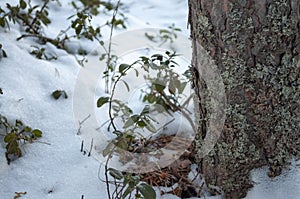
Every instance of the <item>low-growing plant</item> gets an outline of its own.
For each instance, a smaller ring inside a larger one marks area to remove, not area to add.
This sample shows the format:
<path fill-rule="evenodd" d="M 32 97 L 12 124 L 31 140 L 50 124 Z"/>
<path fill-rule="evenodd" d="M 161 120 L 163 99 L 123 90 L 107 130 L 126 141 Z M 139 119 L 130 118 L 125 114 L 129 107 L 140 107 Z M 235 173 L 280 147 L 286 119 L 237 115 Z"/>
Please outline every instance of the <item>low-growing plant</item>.
<path fill-rule="evenodd" d="M 50 0 L 45 0 L 42 5 L 32 5 L 30 0 L 28 1 L 23 0 L 19 0 L 19 3 L 15 5 L 11 5 L 10 3 L 6 3 L 6 11 L 0 7 L 0 26 L 3 28 L 8 27 L 6 28 L 10 29 L 10 22 L 14 24 L 16 23 L 20 24 L 23 31 L 22 35 L 16 39 L 19 40 L 28 37 L 32 37 L 37 38 L 40 43 L 43 44 L 48 42 L 54 45 L 59 48 L 64 48 L 64 42 L 69 38 L 53 38 L 47 37 L 44 31 L 43 26 L 48 26 L 51 22 L 49 15 L 49 9 L 48 5 L 50 2 Z"/>
<path fill-rule="evenodd" d="M 50 24 L 52 22 L 51 21 L 48 16 L 49 14 L 48 8 L 48 4 L 51 0 L 46 0 L 42 6 L 35 5 L 33 6 L 31 5 L 31 1 L 19 0 L 19 4 L 15 5 L 14 6 L 8 3 L 7 2 L 6 7 L 8 10 L 6 13 L 2 8 L 0 11 L 3 14 L 0 18 L 1 23 L 0 23 L 2 27 L 9 26 L 8 20 L 9 21 L 13 23 L 17 23 L 22 24 L 22 27 L 27 34 L 20 37 L 17 39 L 21 39 L 23 37 L 30 36 L 34 36 L 40 38 L 41 40 L 45 40 L 46 43 L 48 38 L 44 37 L 42 32 L 43 30 L 42 24 L 46 26 Z"/>
<path fill-rule="evenodd" d="M 165 110 L 163 111 L 170 111 L 174 112 L 179 111 L 185 111 L 184 107 L 180 105 L 180 100 L 184 98 L 183 92 L 189 81 L 188 69 L 183 76 L 175 72 L 174 68 L 177 64 L 174 59 L 178 56 L 175 52 L 171 53 L 168 50 L 164 55 L 160 54 L 156 54 L 149 57 L 142 56 L 140 59 L 131 64 L 120 64 L 117 70 L 111 78 L 112 85 L 110 93 L 110 97 L 100 97 L 97 102 L 97 107 L 99 108 L 108 102 L 109 106 L 109 110 L 110 124 L 113 128 L 113 133 L 118 134 L 120 130 L 115 127 L 114 120 L 117 118 L 123 118 L 124 124 L 123 128 L 125 129 L 134 124 L 140 127 L 144 127 L 152 130 L 150 119 L 151 120 L 147 114 L 149 114 L 149 105 L 146 105 L 140 115 L 133 114 L 131 108 L 126 105 L 126 103 L 114 98 L 116 87 L 120 82 L 124 83 L 129 93 L 130 90 L 130 85 L 122 79 L 126 75 L 129 70 L 135 70 L 136 75 L 138 78 L 139 73 L 136 67 L 140 66 L 148 74 L 143 77 L 148 83 L 148 88 L 142 91 L 143 101 L 148 103 L 161 105 Z M 154 77 L 150 74 L 157 74 Z M 146 123 L 150 123 L 147 126 Z"/>
<path fill-rule="evenodd" d="M 124 14 L 117 12 L 121 4 L 119 1 L 115 4 L 110 1 L 103 1 L 95 0 L 91 1 L 81 0 L 77 2 L 73 1 L 72 6 L 76 9 L 76 13 L 71 15 L 67 20 L 70 20 L 70 24 L 64 29 L 59 32 L 56 37 L 51 38 L 45 33 L 44 28 L 50 25 L 51 23 L 49 16 L 50 11 L 48 6 L 51 1 L 49 0 L 45 0 L 42 5 L 32 5 L 31 0 L 19 0 L 19 4 L 13 5 L 7 2 L 5 10 L 0 7 L 0 27 L 10 29 L 10 23 L 16 23 L 20 24 L 23 31 L 22 35 L 16 39 L 19 40 L 28 37 L 37 38 L 40 44 L 50 43 L 59 48 L 70 52 L 65 42 L 75 39 L 79 40 L 85 38 L 91 41 L 97 41 L 103 48 L 104 42 L 102 41 L 101 28 L 105 26 L 110 26 L 112 29 L 117 27 L 126 28 L 125 24 L 126 18 Z M 114 12 L 112 19 L 99 26 L 92 25 L 92 18 L 101 12 L 106 13 Z M 38 52 L 34 52 L 37 56 L 35 57 L 39 58 L 43 56 L 47 59 L 42 52 L 44 48 L 39 48 Z M 105 54 L 110 58 L 110 48 L 105 50 Z M 0 48 L 1 55 L 6 56 L 6 52 Z M 59 1 L 56 2 L 60 5 Z"/>
<path fill-rule="evenodd" d="M 176 112 L 179 112 L 188 119 L 192 126 L 194 125 L 189 115 L 188 110 L 184 107 L 189 103 L 186 101 L 182 103 L 184 96 L 183 92 L 189 81 L 189 70 L 182 75 L 179 74 L 173 69 L 178 65 L 175 59 L 178 55 L 174 52 L 172 53 L 168 51 L 164 54 L 155 54 L 149 57 L 142 56 L 136 61 L 131 64 L 120 64 L 111 77 L 111 81 L 110 96 L 106 96 L 100 97 L 97 101 L 97 107 L 99 108 L 108 103 L 108 113 L 110 121 L 108 127 L 108 131 L 112 130 L 116 137 L 111 140 L 103 152 L 103 155 L 109 159 L 112 153 L 116 152 L 121 154 L 123 150 L 133 152 L 139 152 L 138 148 L 144 146 L 137 146 L 137 143 L 146 143 L 138 141 L 147 139 L 140 133 L 146 130 L 152 133 L 156 133 L 158 129 L 155 127 L 159 122 L 152 118 L 153 112 L 172 114 Z M 141 91 L 142 98 L 145 105 L 143 109 L 138 113 L 134 113 L 127 103 L 115 98 L 116 87 L 121 81 L 130 93 L 130 85 L 123 79 L 130 70 L 134 70 L 138 79 L 139 75 L 139 68 L 143 69 L 147 75 L 143 75 L 147 83 L 147 88 Z M 114 192 L 118 196 L 123 192 L 126 186 L 116 186 Z M 115 124 L 116 119 L 120 119 L 123 123 L 121 128 Z M 129 191 L 131 193 L 138 184 L 133 184 Z M 106 168 L 106 173 L 112 173 L 112 168 Z M 122 174 L 114 169 L 114 174 Z M 119 184 L 124 181 L 117 181 Z M 118 180 L 124 179 L 120 177 Z M 160 105 L 158 106 L 151 106 L 153 105 Z M 112 197 L 115 198 L 121 198 L 119 197 Z M 106 181 L 109 181 L 107 177 Z"/>
<path fill-rule="evenodd" d="M 7 161 L 8 165 L 13 160 L 17 158 L 22 156 L 22 152 L 21 147 L 24 144 L 33 142 L 42 136 L 42 132 L 38 129 L 32 129 L 31 127 L 24 125 L 22 121 L 16 119 L 14 124 L 13 124 L 9 122 L 8 121 L 6 117 L 0 114 L 0 125 L 1 135 L 4 136 L 4 141 L 6 150 L 5 154 Z"/>
<path fill-rule="evenodd" d="M 112 198 L 131 198 L 134 192 L 134 197 L 137 199 L 142 199 L 140 198 L 147 199 L 154 199 L 156 198 L 156 194 L 153 188 L 149 184 L 140 181 L 140 177 L 137 175 L 129 173 L 123 173 L 115 169 L 109 167 L 108 172 L 114 179 L 116 181 L 114 182 L 117 187 L 121 187 L 119 189 L 115 189 L 115 191 L 111 194 Z"/>

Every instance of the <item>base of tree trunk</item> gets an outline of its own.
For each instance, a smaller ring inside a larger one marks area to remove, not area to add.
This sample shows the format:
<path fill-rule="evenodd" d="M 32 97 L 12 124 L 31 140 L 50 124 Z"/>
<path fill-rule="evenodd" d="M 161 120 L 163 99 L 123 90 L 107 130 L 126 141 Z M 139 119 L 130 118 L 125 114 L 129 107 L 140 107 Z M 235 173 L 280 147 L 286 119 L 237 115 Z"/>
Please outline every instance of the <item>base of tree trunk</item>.
<path fill-rule="evenodd" d="M 251 170 L 265 165 L 269 167 L 269 176 L 274 177 L 280 174 L 282 170 L 293 156 L 300 157 L 300 67 L 299 63 L 300 55 L 300 0 L 252 0 L 247 1 L 225 0 L 189 0 L 190 22 L 194 53 L 192 63 L 195 70 L 194 81 L 196 96 L 195 100 L 197 132 L 195 141 L 196 155 L 201 173 L 203 173 L 207 184 L 211 192 L 217 194 L 223 194 L 225 198 L 242 198 L 246 196 L 247 192 L 252 186 L 250 175 Z M 227 99 L 226 114 L 226 120 L 221 135 L 212 151 L 204 157 L 201 155 L 203 142 L 207 133 L 210 109 L 205 105 L 211 100 L 207 90 L 207 86 L 201 73 L 197 74 L 201 65 L 203 56 L 197 50 L 197 45 L 201 45 L 208 53 L 216 65 L 223 79 Z"/>

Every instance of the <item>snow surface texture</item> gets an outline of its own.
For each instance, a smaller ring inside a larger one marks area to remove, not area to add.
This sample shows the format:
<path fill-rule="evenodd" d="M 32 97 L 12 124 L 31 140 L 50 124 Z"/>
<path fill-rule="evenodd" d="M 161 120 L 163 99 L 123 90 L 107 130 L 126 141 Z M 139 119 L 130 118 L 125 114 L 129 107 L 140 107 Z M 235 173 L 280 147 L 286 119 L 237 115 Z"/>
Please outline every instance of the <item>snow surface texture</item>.
<path fill-rule="evenodd" d="M 9 58 L 3 58 L 0 62 L 0 86 L 5 94 L 0 97 L 0 113 L 6 116 L 11 120 L 20 119 L 26 124 L 34 128 L 40 128 L 43 132 L 43 136 L 40 141 L 49 143 L 50 145 L 40 143 L 28 144 L 23 147 L 24 153 L 22 157 L 8 165 L 4 156 L 5 150 L 1 145 L 0 150 L 0 199 L 11 199 L 15 196 L 15 192 L 28 192 L 21 198 L 28 199 L 63 199 L 80 198 L 83 194 L 85 199 L 107 198 L 105 184 L 98 179 L 104 179 L 103 171 L 98 161 L 91 157 L 84 156 L 80 151 L 81 140 L 77 133 L 77 121 L 73 116 L 73 102 L 72 97 L 78 72 L 81 68 L 73 56 L 48 44 L 46 48 L 57 55 L 58 59 L 53 61 L 39 60 L 29 54 L 35 44 L 32 39 L 24 39 L 17 42 L 16 38 L 21 35 L 19 25 L 12 25 L 10 30 L 0 29 L 0 40 Z M 182 30 L 187 37 L 190 31 L 186 29 L 187 23 L 187 1 L 177 0 L 148 0 L 142 1 L 128 0 L 124 2 L 129 13 L 125 13 L 128 19 L 127 31 L 142 28 L 165 28 L 173 23 Z M 299 163 L 294 162 L 282 175 L 272 180 L 267 177 L 265 169 L 258 169 L 253 172 L 254 189 L 249 192 L 247 199 L 256 198 L 260 199 L 269 198 L 300 198 L 300 174 Z M 62 29 L 66 27 L 66 19 L 73 11 L 69 1 L 60 1 L 62 6 L 54 5 L 50 6 L 50 16 L 52 23 L 49 27 L 45 28 L 48 36 L 53 37 Z M 56 101 L 50 96 L 53 91 L 59 89 L 65 90 L 70 98 Z M 92 50 L 96 47 L 89 42 L 85 43 L 74 42 L 69 45 L 71 51 L 80 45 Z M 178 197 L 172 195 L 164 195 L 157 198 L 173 199 Z M 6 1 L 0 1 L 0 7 L 5 7 Z M 103 29 L 103 34 L 106 38 L 109 30 Z M 17 0 L 8 1 L 12 5 L 17 4 Z"/>

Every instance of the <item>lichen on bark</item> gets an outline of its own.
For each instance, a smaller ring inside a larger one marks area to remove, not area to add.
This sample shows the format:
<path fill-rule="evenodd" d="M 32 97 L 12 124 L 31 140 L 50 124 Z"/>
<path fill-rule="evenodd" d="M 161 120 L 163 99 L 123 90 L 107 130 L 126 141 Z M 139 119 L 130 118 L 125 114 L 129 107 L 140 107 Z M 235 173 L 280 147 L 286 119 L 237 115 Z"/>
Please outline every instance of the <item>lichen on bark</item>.
<path fill-rule="evenodd" d="M 204 158 L 198 157 L 200 169 L 204 174 L 207 183 L 211 188 L 212 193 L 220 192 L 215 187 L 220 187 L 226 198 L 243 198 L 251 186 L 250 171 L 254 168 L 265 165 L 269 166 L 269 176 L 274 177 L 280 174 L 282 170 L 293 156 L 300 157 L 300 67 L 299 63 L 300 57 L 300 0 L 216 0 L 212 1 L 204 0 L 189 0 L 190 13 L 191 36 L 194 43 L 193 48 L 195 49 L 195 42 L 199 43 L 210 55 L 218 67 L 224 81 L 227 96 L 226 121 L 220 138 L 212 151 Z M 195 99 L 196 108 L 200 107 L 206 111 L 199 112 L 195 122 L 199 125 L 195 143 L 196 151 L 201 149 L 202 142 L 206 135 L 207 123 L 204 122 L 208 114 L 202 99 Z M 207 89 L 201 77 L 194 76 L 194 83 L 199 97 Z M 192 63 L 195 67 L 200 56 L 194 54 Z"/>

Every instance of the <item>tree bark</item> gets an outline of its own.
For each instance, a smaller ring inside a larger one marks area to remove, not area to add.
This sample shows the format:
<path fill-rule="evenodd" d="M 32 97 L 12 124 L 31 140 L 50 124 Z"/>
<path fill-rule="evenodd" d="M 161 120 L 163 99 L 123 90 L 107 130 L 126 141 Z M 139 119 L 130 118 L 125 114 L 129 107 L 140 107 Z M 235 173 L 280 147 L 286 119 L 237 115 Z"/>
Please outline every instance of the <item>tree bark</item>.
<path fill-rule="evenodd" d="M 252 186 L 250 171 L 254 168 L 260 167 L 265 165 L 269 167 L 268 176 L 274 177 L 280 174 L 282 170 L 293 156 L 300 157 L 300 67 L 299 63 L 300 57 L 300 0 L 189 0 L 189 21 L 194 50 L 192 65 L 194 72 L 195 99 L 197 132 L 195 140 L 196 156 L 200 171 L 204 176 L 209 189 L 211 193 L 221 193 L 226 198 L 242 198 L 246 196 L 247 192 Z M 214 62 L 223 79 L 227 101 L 226 110 L 226 120 L 220 137 L 209 154 L 203 157 L 202 153 L 203 147 L 203 141 L 207 135 L 210 110 L 206 102 L 211 100 L 208 94 L 205 79 L 200 71 L 203 66 L 203 57 L 197 48 L 198 44 L 204 48 Z"/>

